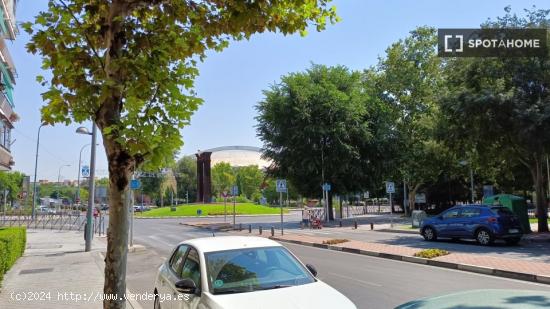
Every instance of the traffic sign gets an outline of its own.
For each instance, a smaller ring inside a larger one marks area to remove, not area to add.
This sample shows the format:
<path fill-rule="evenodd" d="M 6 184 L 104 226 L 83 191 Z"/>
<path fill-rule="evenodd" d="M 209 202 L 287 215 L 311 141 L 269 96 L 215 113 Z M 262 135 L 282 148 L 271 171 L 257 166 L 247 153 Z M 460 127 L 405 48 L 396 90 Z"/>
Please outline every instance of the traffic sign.
<path fill-rule="evenodd" d="M 364 192 L 364 198 L 367 199 L 371 196 L 370 195 L 369 191 L 365 191 L 367 192 Z"/>
<path fill-rule="evenodd" d="M 90 167 L 87 165 L 83 165 L 81 169 L 81 173 L 83 177 L 89 177 L 90 175 Z"/>
<path fill-rule="evenodd" d="M 331 184 L 327 183 L 326 183 L 322 185 L 323 190 L 326 191 L 331 191 Z"/>
<path fill-rule="evenodd" d="M 132 179 L 130 185 L 130 189 L 135 190 L 139 189 L 141 187 L 141 183 L 140 180 L 136 179 Z"/>
<path fill-rule="evenodd" d="M 417 193 L 415 196 L 415 203 L 422 204 L 426 204 L 426 194 L 424 193 Z"/>
<path fill-rule="evenodd" d="M 386 193 L 395 193 L 395 186 L 394 182 L 387 181 L 386 184 Z"/>
<path fill-rule="evenodd" d="M 228 196 L 228 192 L 227 191 L 223 191 L 221 194 L 223 198 L 226 198 Z"/>
<path fill-rule="evenodd" d="M 239 190 L 237 185 L 233 185 L 235 186 L 232 186 L 231 191 L 232 196 L 237 196 L 239 194 Z"/>
<path fill-rule="evenodd" d="M 277 179 L 276 182 L 276 192 L 283 193 L 287 192 L 287 183 L 285 179 Z"/>

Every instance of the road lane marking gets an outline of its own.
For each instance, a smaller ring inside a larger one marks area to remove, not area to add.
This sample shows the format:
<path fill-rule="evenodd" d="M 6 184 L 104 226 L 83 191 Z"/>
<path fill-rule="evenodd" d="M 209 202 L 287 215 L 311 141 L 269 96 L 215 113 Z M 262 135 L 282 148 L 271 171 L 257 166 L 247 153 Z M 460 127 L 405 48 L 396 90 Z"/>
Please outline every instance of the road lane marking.
<path fill-rule="evenodd" d="M 358 282 L 364 285 L 366 285 L 378 287 L 382 287 L 382 285 L 366 281 L 347 276 L 341 275 L 335 273 L 331 273 L 329 272 L 328 274 L 333 276 L 348 280 L 350 280 Z"/>

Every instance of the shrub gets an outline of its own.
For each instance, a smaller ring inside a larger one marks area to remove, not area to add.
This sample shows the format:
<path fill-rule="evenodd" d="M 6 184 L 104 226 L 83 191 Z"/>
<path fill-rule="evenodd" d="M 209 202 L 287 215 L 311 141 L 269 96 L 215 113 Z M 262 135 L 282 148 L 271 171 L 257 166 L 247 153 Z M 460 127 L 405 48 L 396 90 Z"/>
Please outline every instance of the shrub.
<path fill-rule="evenodd" d="M 425 249 L 414 254 L 415 257 L 418 257 L 430 259 L 435 258 L 441 256 L 448 255 L 449 253 L 448 251 L 440 249 Z"/>
<path fill-rule="evenodd" d="M 3 276 L 23 253 L 25 249 L 26 243 L 26 231 L 25 227 L 12 227 L 8 228 L 0 228 L 0 283 L 2 280 Z"/>
<path fill-rule="evenodd" d="M 333 245 L 337 244 L 342 243 L 348 242 L 350 240 L 344 239 L 328 239 L 330 240 L 323 241 L 322 244 Z"/>

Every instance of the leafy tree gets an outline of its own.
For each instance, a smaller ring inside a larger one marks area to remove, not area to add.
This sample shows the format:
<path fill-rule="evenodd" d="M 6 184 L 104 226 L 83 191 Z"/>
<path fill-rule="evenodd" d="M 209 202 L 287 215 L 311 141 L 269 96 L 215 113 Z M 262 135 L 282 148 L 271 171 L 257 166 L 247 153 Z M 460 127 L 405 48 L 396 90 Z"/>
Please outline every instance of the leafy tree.
<path fill-rule="evenodd" d="M 253 200 L 252 195 L 255 193 L 259 193 L 264 179 L 264 175 L 257 165 L 252 165 L 248 166 L 236 167 L 236 182 L 239 187 L 240 193 L 247 197 L 249 199 Z"/>
<path fill-rule="evenodd" d="M 516 163 L 521 164 L 530 172 L 532 185 L 535 190 L 539 232 L 548 232 L 547 215 L 547 204 L 545 198 L 545 183 L 543 167 L 546 156 L 550 151 L 550 102 L 550 61 L 548 57 L 518 57 L 514 58 L 466 58 L 452 59 L 447 68 L 450 91 L 449 95 L 442 102 L 442 109 L 450 129 L 447 136 L 450 143 L 459 143 L 475 152 L 478 156 L 487 160 L 504 157 L 512 164 Z M 507 14 L 493 22 L 487 22 L 484 26 L 500 28 L 533 28 L 538 27 L 546 29 L 550 26 L 548 10 L 527 10 L 525 16 L 518 16 L 506 8 Z"/>
<path fill-rule="evenodd" d="M 294 73 L 283 77 L 281 82 L 264 91 L 265 98 L 258 104 L 257 129 L 259 137 L 263 142 L 264 156 L 271 159 L 273 163 L 269 170 L 271 175 L 288 179 L 295 185 L 298 192 L 306 196 L 321 196 L 321 183 L 328 182 L 332 184 L 329 199 L 329 219 L 333 219 L 331 194 L 358 191 L 371 185 L 369 175 L 371 171 L 370 158 L 374 157 L 373 151 L 377 151 L 379 147 L 371 144 L 375 139 L 372 132 L 378 132 L 373 126 L 376 115 L 370 98 L 364 91 L 360 72 L 353 72 L 342 66 L 332 67 L 314 65 L 304 73 Z"/>
<path fill-rule="evenodd" d="M 392 107 L 396 132 L 399 137 L 400 150 L 397 157 L 397 172 L 392 176 L 404 179 L 409 191 L 409 205 L 414 206 L 416 193 L 425 184 L 436 179 L 453 163 L 454 158 L 445 146 L 436 139 L 438 112 L 437 101 L 444 89 L 442 70 L 442 62 L 436 52 L 437 40 L 436 29 L 427 27 L 421 27 L 411 31 L 410 36 L 391 45 L 386 51 L 386 58 L 382 59 L 377 68 L 380 75 L 375 84 L 382 100 Z"/>
<path fill-rule="evenodd" d="M 0 190 L 4 195 L 4 190 L 8 190 L 7 199 L 11 202 L 18 198 L 18 194 L 22 191 L 22 185 L 24 174 L 17 171 L 12 172 L 0 172 Z M 3 203 L 3 201 L 0 202 Z"/>
<path fill-rule="evenodd" d="M 126 291 L 125 281 L 128 238 L 128 212 L 125 196 L 132 173 L 144 163 L 152 168 L 167 166 L 183 143 L 179 130 L 189 123 L 190 117 L 202 102 L 194 96 L 193 81 L 197 74 L 197 61 L 205 59 L 208 50 L 221 51 L 232 40 L 248 39 L 255 33 L 280 31 L 285 34 L 304 32 L 311 23 L 319 30 L 324 29 L 327 21 L 336 21 L 335 9 L 327 7 L 330 0 L 293 0 L 223 1 L 99 0 L 48 0 L 48 11 L 39 13 L 33 23 L 24 23 L 23 28 L 32 36 L 26 49 L 43 57 L 43 69 L 50 69 L 52 74 L 49 81 L 40 76 L 36 79 L 48 88 L 42 96 L 46 104 L 42 109 L 42 119 L 49 124 L 91 121 L 100 128 L 108 161 L 110 186 L 109 190 L 110 212 L 106 257 L 104 293 L 119 296 L 112 300 L 104 300 L 104 308 L 125 308 L 125 300 L 121 297 Z"/>
<path fill-rule="evenodd" d="M 162 182 L 160 184 L 160 207 L 164 206 L 164 198 L 166 194 L 167 190 L 169 190 L 173 195 L 177 194 L 177 182 L 176 178 L 172 169 L 168 169 L 165 173 L 165 177 L 164 175 Z"/>
<path fill-rule="evenodd" d="M 179 191 L 178 196 L 183 197 L 187 191 L 189 200 L 196 200 L 197 184 L 197 166 L 196 159 L 192 156 L 184 156 L 176 163 L 175 170 L 177 181 L 177 186 Z"/>
<path fill-rule="evenodd" d="M 156 177 L 150 177 L 149 173 L 146 177 L 140 177 L 141 184 L 141 188 L 140 188 L 142 193 L 147 195 L 153 200 L 160 200 L 160 187 L 164 180 L 164 175 L 160 173 L 160 169 L 155 172 Z"/>
<path fill-rule="evenodd" d="M 219 162 L 213 166 L 211 170 L 212 187 L 214 195 L 220 195 L 224 191 L 230 191 L 231 187 L 236 184 L 236 176 L 234 170 L 229 163 L 225 162 Z"/>

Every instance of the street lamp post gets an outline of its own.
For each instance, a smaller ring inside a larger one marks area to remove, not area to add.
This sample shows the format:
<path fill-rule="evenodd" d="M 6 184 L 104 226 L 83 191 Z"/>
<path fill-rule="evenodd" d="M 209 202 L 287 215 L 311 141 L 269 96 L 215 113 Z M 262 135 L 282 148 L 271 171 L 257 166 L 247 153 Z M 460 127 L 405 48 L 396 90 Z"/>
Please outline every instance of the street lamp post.
<path fill-rule="evenodd" d="M 58 188 L 56 196 L 57 196 L 57 200 L 59 201 L 60 195 L 59 193 L 61 185 L 60 183 L 61 169 L 64 167 L 70 167 L 70 165 L 68 164 L 63 164 L 65 165 L 61 165 L 58 170 L 58 177 L 57 182 Z M 61 202 L 60 204 L 62 204 Z M 60 206 L 61 208 L 61 205 Z"/>
<path fill-rule="evenodd" d="M 83 149 L 91 144 L 87 144 L 83 146 L 82 147 L 80 151 L 79 158 L 78 172 L 77 181 L 77 189 L 75 201 L 77 198 L 80 202 L 80 183 L 81 165 L 82 162 L 81 158 Z"/>
<path fill-rule="evenodd" d="M 39 126 L 38 130 L 37 139 L 36 151 L 35 164 L 34 174 L 33 191 L 32 198 L 33 196 L 32 206 L 32 210 L 31 214 L 33 221 L 35 217 L 36 192 L 37 172 L 38 154 L 39 148 L 40 132 L 42 127 L 46 125 L 47 124 L 43 123 Z"/>
<path fill-rule="evenodd" d="M 459 162 L 460 165 L 464 166 L 468 165 L 470 170 L 470 185 L 471 197 L 471 201 L 472 205 L 475 201 L 475 199 L 474 194 L 475 196 L 474 187 L 473 169 L 469 161 L 464 160 Z"/>
<path fill-rule="evenodd" d="M 92 215 L 94 203 L 95 193 L 95 162 L 96 146 L 97 128 L 95 124 L 96 123 L 92 123 L 92 133 L 90 133 L 88 129 L 84 127 L 79 127 L 76 131 L 76 133 L 81 134 L 90 135 L 92 136 L 91 147 L 90 166 L 89 187 L 88 208 L 87 206 L 86 221 L 85 246 L 85 252 L 91 251 L 92 243 Z"/>

